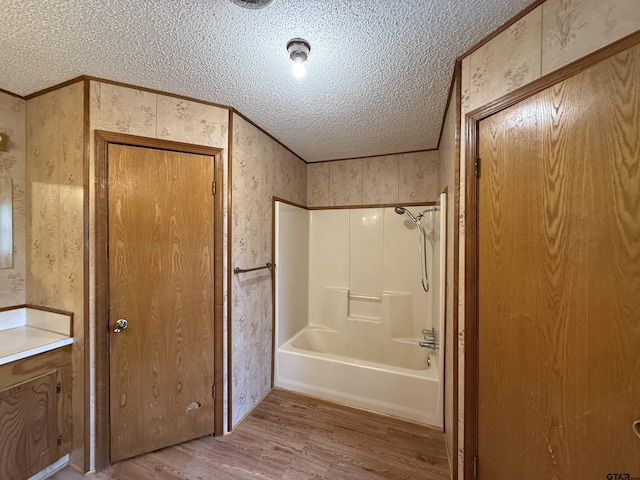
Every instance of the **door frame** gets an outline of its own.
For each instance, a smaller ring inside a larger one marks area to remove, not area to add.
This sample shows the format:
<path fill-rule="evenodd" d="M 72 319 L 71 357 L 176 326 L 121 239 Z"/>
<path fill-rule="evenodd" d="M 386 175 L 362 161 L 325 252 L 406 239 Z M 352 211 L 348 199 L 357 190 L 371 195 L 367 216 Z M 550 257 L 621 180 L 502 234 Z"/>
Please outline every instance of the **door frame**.
<path fill-rule="evenodd" d="M 216 189 L 213 201 L 214 250 L 214 316 L 213 320 L 214 342 L 214 383 L 217 391 L 214 400 L 214 436 L 223 435 L 223 250 L 223 211 L 224 205 L 222 149 L 205 146 L 111 132 L 95 130 L 95 304 L 96 320 L 93 332 L 95 336 L 95 383 L 96 387 L 95 408 L 95 468 L 99 471 L 110 465 L 110 420 L 109 409 L 110 387 L 110 369 L 109 364 L 110 352 L 108 322 L 109 296 L 108 241 L 109 202 L 108 191 L 108 145 L 114 144 L 209 156 L 213 157 L 213 170 Z"/>
<path fill-rule="evenodd" d="M 476 165 L 479 152 L 479 122 L 587 69 L 597 63 L 619 53 L 640 43 L 640 30 L 618 41 L 541 78 L 467 114 L 465 120 L 466 137 L 465 176 L 466 183 L 465 198 L 465 268 L 464 279 L 465 304 L 464 323 L 465 327 L 464 376 L 464 480 L 471 480 L 477 477 L 475 466 L 478 449 L 478 424 L 479 406 L 478 389 L 479 363 L 478 310 L 479 295 L 478 236 L 478 217 L 479 193 L 478 184 L 481 167 Z"/>

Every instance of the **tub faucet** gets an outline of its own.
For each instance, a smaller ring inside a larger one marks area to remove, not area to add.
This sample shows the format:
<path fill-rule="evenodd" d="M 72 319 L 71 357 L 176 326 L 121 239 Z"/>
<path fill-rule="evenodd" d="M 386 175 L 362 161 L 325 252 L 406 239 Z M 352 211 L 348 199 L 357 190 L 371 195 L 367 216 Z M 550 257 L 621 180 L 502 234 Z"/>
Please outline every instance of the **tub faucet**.
<path fill-rule="evenodd" d="M 428 348 L 434 350 L 439 348 L 439 336 L 437 331 L 433 328 L 429 330 L 427 329 L 423 329 L 422 332 L 424 336 L 424 341 L 418 343 L 420 347 Z"/>

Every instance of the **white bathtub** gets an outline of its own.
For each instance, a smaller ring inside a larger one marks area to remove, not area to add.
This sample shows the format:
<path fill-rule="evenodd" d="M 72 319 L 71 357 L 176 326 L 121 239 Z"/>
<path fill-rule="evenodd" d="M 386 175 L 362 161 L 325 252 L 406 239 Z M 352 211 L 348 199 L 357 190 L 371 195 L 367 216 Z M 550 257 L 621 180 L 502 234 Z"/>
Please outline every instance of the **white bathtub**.
<path fill-rule="evenodd" d="M 382 342 L 367 342 L 367 336 L 359 336 L 357 343 L 335 330 L 317 326 L 307 326 L 277 350 L 275 386 L 284 388 L 434 426 L 442 427 L 442 393 L 438 372 L 438 355 L 417 345 L 418 340 L 407 341 L 389 338 Z M 427 355 L 431 357 L 431 367 L 427 368 Z"/>

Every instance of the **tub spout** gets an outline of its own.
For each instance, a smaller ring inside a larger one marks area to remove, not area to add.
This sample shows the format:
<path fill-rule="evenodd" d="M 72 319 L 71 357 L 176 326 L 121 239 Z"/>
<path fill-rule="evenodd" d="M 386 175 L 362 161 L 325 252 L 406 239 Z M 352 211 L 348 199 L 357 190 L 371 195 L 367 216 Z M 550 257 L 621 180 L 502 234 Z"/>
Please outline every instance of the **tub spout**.
<path fill-rule="evenodd" d="M 423 342 L 419 342 L 419 346 L 422 347 L 432 349 L 434 350 L 438 348 L 438 344 L 436 342 L 432 341 L 421 341 Z"/>

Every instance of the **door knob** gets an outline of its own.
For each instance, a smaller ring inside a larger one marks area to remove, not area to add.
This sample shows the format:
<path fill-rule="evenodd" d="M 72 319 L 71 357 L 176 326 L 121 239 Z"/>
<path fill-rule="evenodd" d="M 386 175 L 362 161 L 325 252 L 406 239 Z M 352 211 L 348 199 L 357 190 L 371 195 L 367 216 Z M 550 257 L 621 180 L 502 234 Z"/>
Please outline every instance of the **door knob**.
<path fill-rule="evenodd" d="M 639 421 L 635 421 L 633 424 L 633 430 L 635 434 L 639 437 L 640 437 L 640 419 Z"/>
<path fill-rule="evenodd" d="M 113 330 L 114 333 L 119 333 L 124 330 L 128 327 L 128 321 L 125 319 L 120 319 L 115 322 Z"/>

